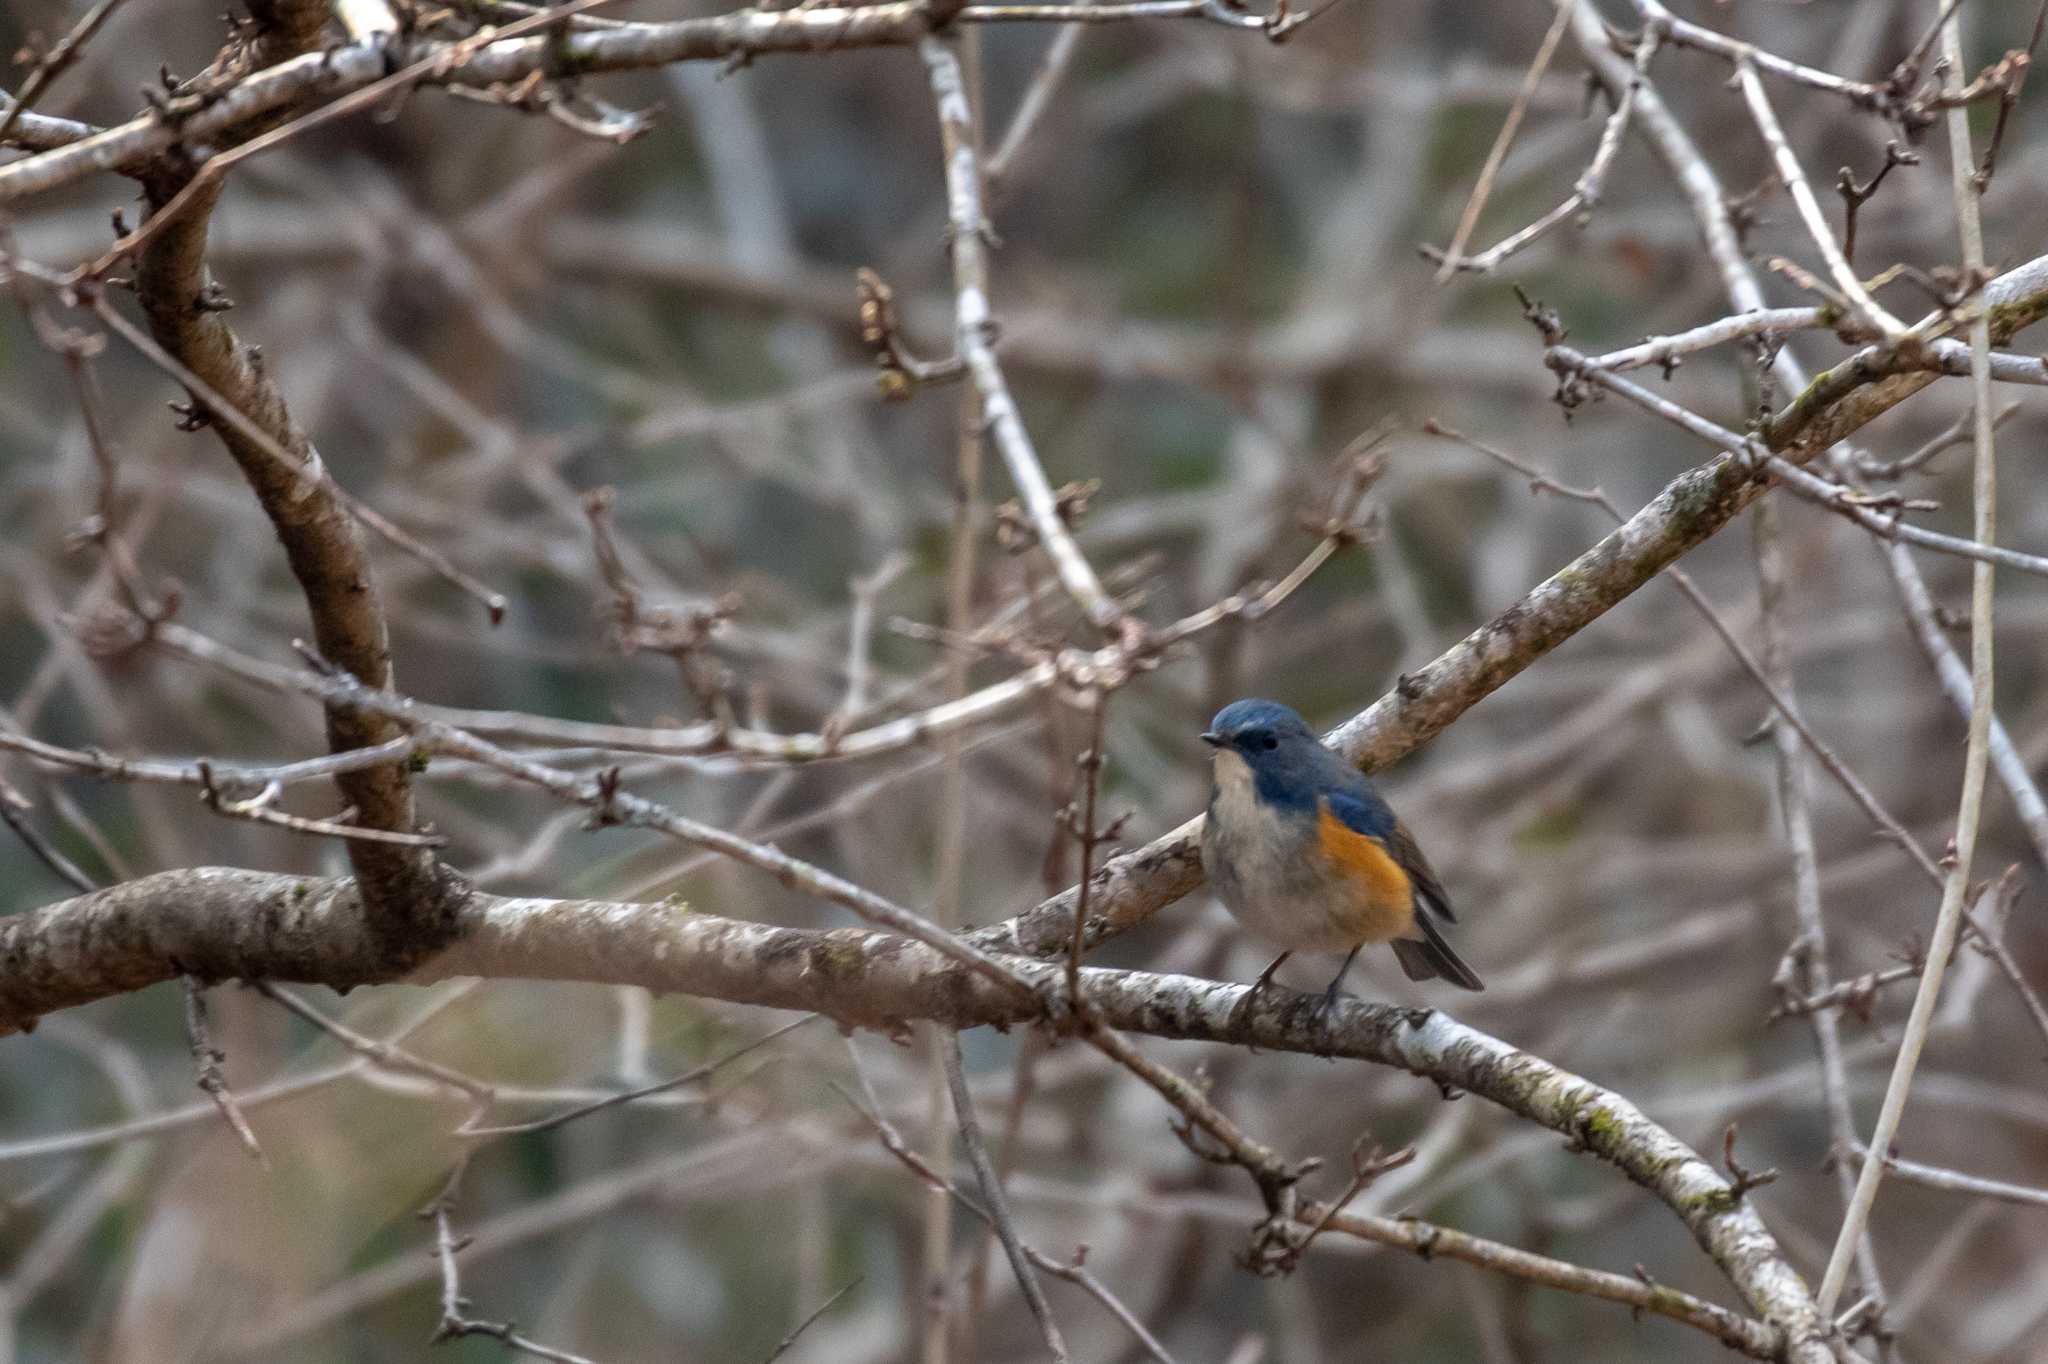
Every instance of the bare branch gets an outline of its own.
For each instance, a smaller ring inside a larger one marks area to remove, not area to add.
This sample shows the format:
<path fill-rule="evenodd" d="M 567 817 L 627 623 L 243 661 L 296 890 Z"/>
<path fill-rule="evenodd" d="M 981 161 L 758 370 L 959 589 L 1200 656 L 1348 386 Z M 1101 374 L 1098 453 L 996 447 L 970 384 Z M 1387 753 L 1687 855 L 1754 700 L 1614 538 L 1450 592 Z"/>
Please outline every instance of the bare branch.
<path fill-rule="evenodd" d="M 1391 1218 L 1369 1213 L 1335 1212 L 1327 1218 L 1328 1229 L 1378 1244 L 1409 1251 L 1428 1261 L 1440 1257 L 1458 1260 L 1520 1280 L 1617 1302 L 1639 1312 L 1647 1311 L 1703 1330 L 1730 1348 L 1757 1360 L 1783 1359 L 1786 1344 L 1779 1334 L 1728 1310 L 1650 1279 L 1644 1272 L 1632 1277 L 1566 1262 L 1409 1217 Z M 1320 1205 L 1304 1204 L 1303 1217 L 1320 1216 Z"/>
<path fill-rule="evenodd" d="M 1796 1364 L 1827 1362 L 1825 1327 L 1801 1283 L 1754 1212 L 1709 1165 L 1623 1098 L 1439 1014 L 1345 1000 L 1320 1010 L 1321 998 L 1269 987 L 1232 1023 L 1246 986 L 1089 967 L 1084 973 L 1085 996 L 1107 1028 L 1361 1059 L 1408 1069 L 1506 1106 L 1617 1165 L 1672 1208 L 1765 1321 L 1787 1333 L 1786 1358 Z M 670 906 L 472 896 L 463 904 L 450 948 L 406 978 L 420 982 L 460 975 L 600 980 L 827 1014 L 848 1025 L 892 1028 L 921 1017 L 955 1027 L 1030 1019 L 1030 1008 L 974 971 L 907 939 L 855 931 L 808 932 L 675 912 Z M 0 953 L 17 966 L 0 985 L 0 1028 L 17 1030 L 45 1012 L 176 975 L 172 963 L 213 978 L 299 979 L 341 987 L 391 978 L 351 885 L 215 868 L 162 874 L 0 921 Z M 1012 969 L 1035 988 L 1056 988 L 1062 965 L 1018 961 Z M 1225 1120 L 1210 1136 L 1235 1131 Z"/>
<path fill-rule="evenodd" d="M 1826 218 L 1761 84 L 1753 56 L 1746 53 L 1735 60 L 1736 81 L 1771 154 L 1779 178 L 1786 187 L 1826 265 L 1834 285 L 1851 304 L 1859 318 L 1891 342 L 1906 333 L 1906 325 L 1875 301 L 1852 269 Z"/>
<path fill-rule="evenodd" d="M 53 190 L 101 171 L 133 172 L 176 146 L 216 144 L 251 123 L 289 107 L 324 98 L 334 100 L 290 125 L 300 129 L 363 109 L 405 85 L 458 83 L 476 88 L 513 83 L 551 66 L 589 73 L 784 53 L 812 53 L 921 43 L 932 31 L 937 6 L 927 0 L 890 0 L 880 5 L 783 10 L 747 9 L 709 18 L 572 31 L 566 39 L 503 36 L 515 28 L 548 25 L 604 0 L 579 0 L 510 23 L 485 44 L 418 39 L 392 44 L 378 37 L 289 61 L 201 99 L 169 101 L 163 116 L 151 113 L 83 140 L 0 167 L 0 206 Z M 1118 23 L 1136 19 L 1205 17 L 1207 0 L 1154 0 L 1137 4 L 968 6 L 950 15 L 955 24 L 1007 22 Z"/>
<path fill-rule="evenodd" d="M 982 1136 L 965 1078 L 957 1033 L 946 1030 L 940 1040 L 940 1054 L 956 1120 L 991 1223 L 1009 1259 L 1023 1295 L 1053 1360 L 1063 1363 L 1069 1358 L 1065 1342 L 1011 1218 L 1001 1182 Z"/>
<path fill-rule="evenodd" d="M 211 1043 L 204 987 L 196 980 L 188 976 L 183 983 L 185 1028 L 197 1085 L 217 1110 L 242 1147 L 261 1165 L 268 1167 L 268 1161 L 226 1078 L 224 1067 L 226 1055 Z"/>
<path fill-rule="evenodd" d="M 7 145 L 25 116 L 47 88 L 78 60 L 83 48 L 119 6 L 123 0 L 99 0 L 60 39 L 38 58 L 20 88 L 18 96 L 8 101 L 4 113 L 0 115 L 0 146 Z"/>
<path fill-rule="evenodd" d="M 2048 1207 L 2048 1190 L 1964 1173 L 1888 1156 L 1882 1163 L 1888 1175 L 1922 1187 L 2027 1206 Z M 1850 1146 L 1850 1154 L 1859 1166 L 1869 1162 L 1869 1150 L 1860 1143 Z"/>
<path fill-rule="evenodd" d="M 1436 275 L 1438 284 L 1446 282 L 1455 274 L 1478 218 L 1491 192 L 1494 181 L 1525 115 L 1530 102 L 1547 69 L 1569 21 L 1570 10 L 1560 6 L 1524 75 L 1521 86 L 1506 115 L 1475 181 L 1450 242 L 1441 254 L 1442 263 Z"/>
<path fill-rule="evenodd" d="M 1923 971 L 1869 1146 L 1880 1154 L 1891 1151 L 1947 968 L 1963 924 L 1982 807 L 1992 709 L 1993 667 L 1993 570 L 1989 561 L 1973 564 L 1971 614 L 1971 707 L 1964 769 L 1952 857 Z M 1975 426 L 1974 537 L 1980 546 L 1995 540 L 1996 476 L 1989 355 L 1993 328 L 1982 313 L 1971 324 Z M 1956 106 L 1947 112 L 1953 194 L 1966 270 L 1982 268 L 1985 258 L 1967 110 Z M 1832 1314 L 1846 1278 L 1848 1258 L 1873 1206 L 1884 1168 L 1881 1162 L 1865 1161 L 1815 1300 L 1822 1314 Z M 1951 14 L 1942 31 L 1942 57 L 1947 70 L 1943 87 L 1952 94 L 1960 87 L 1961 41 L 1959 24 Z"/>
<path fill-rule="evenodd" d="M 982 211 L 980 175 L 972 132 L 973 121 L 957 58 L 942 37 L 922 39 L 918 49 L 929 71 L 941 128 L 957 313 L 955 345 L 979 394 L 983 419 L 1019 493 L 1041 547 L 1051 559 L 1063 585 L 1096 627 L 1108 633 L 1126 621 L 1122 610 L 1104 588 L 1071 536 L 993 350 L 994 328 L 985 246 L 990 230 Z"/>

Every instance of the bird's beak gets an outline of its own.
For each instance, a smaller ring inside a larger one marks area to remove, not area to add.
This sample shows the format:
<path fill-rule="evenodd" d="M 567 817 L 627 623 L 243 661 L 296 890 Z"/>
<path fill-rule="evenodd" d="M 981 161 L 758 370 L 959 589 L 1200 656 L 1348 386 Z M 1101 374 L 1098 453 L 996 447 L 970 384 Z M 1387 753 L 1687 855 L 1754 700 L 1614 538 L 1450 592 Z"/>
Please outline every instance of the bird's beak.
<path fill-rule="evenodd" d="M 1201 740 L 1212 747 L 1222 748 L 1225 743 L 1224 736 L 1214 731 L 1203 731 L 1200 736 Z"/>

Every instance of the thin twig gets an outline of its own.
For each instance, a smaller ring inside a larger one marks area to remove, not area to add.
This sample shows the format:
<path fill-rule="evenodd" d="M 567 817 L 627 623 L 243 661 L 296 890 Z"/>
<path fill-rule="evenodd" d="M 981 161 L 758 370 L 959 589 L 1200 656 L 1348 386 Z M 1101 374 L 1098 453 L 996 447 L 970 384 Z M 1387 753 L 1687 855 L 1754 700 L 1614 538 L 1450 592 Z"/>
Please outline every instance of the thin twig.
<path fill-rule="evenodd" d="M 971 635 L 985 511 L 982 504 L 986 447 L 980 399 L 971 387 L 958 397 L 955 421 L 955 474 L 944 587 L 946 629 L 955 639 Z M 922 1320 L 924 1358 L 934 1364 L 945 1364 L 950 1352 L 970 1359 L 979 1314 L 956 1309 L 949 1287 L 954 1238 L 952 1201 L 942 1192 L 927 1188 L 923 1214 L 922 1266 L 928 1297 Z M 961 921 L 969 839 L 967 770 L 962 735 L 956 731 L 941 738 L 942 767 L 932 905 L 935 920 L 949 931 L 957 931 Z M 952 1178 L 953 1144 L 946 1116 L 949 1103 L 948 1050 L 952 1035 L 934 1026 L 922 1030 L 926 1070 L 925 1112 L 928 1148 L 933 1168 L 945 1181 Z M 976 654 L 966 647 L 949 647 L 943 660 L 944 699 L 952 703 L 966 697 Z M 981 48 L 977 38 L 963 43 L 979 93 Z M 982 131 L 979 101 L 970 101 L 969 144 L 978 146 Z M 1036 592 L 1026 591 L 1026 609 L 1036 605 Z M 894 337 L 893 324 L 884 333 Z"/>
<path fill-rule="evenodd" d="M 1635 0 L 1635 6 L 1646 22 L 1659 25 L 1669 42 L 1717 55 L 1736 65 L 1749 61 L 1762 70 L 1807 87 L 1847 98 L 1856 107 L 1888 112 L 1890 105 L 1883 86 L 1855 81 L 1800 63 L 1681 19 L 1656 0 Z"/>
<path fill-rule="evenodd" d="M 5 146 L 20 120 L 54 81 L 77 60 L 83 48 L 124 0 L 99 0 L 61 39 L 42 55 L 21 85 L 17 96 L 7 104 L 4 116 L 0 116 L 0 146 Z"/>
<path fill-rule="evenodd" d="M 28 821 L 23 810 L 17 806 L 10 789 L 0 789 L 0 817 L 34 855 L 61 880 L 83 893 L 97 889 L 98 883 L 46 838 Z"/>
<path fill-rule="evenodd" d="M 1928 589 L 1904 546 L 1872 543 L 1890 570 L 1911 632 L 1936 673 L 1939 684 L 1957 710 L 1967 717 L 1973 705 L 1970 672 L 1947 638 Z M 1990 734 L 1991 762 L 2007 790 L 2040 864 L 2048 868 L 2048 805 L 2004 723 L 1994 713 Z"/>
<path fill-rule="evenodd" d="M 846 691 L 837 714 L 850 717 L 867 710 L 870 673 L 872 669 L 871 646 L 875 601 L 909 565 L 910 559 L 899 551 L 891 554 L 869 574 L 857 576 L 849 584 L 853 601 L 848 630 L 847 671 Z"/>
<path fill-rule="evenodd" d="M 408 760 L 419 746 L 416 738 L 405 734 L 379 745 L 271 766 L 250 766 L 217 762 L 210 759 L 128 758 L 93 750 L 70 749 L 0 728 L 0 749 L 13 750 L 45 764 L 84 771 L 109 781 L 173 784 L 201 788 L 208 782 L 202 766 L 210 772 L 213 785 L 218 793 L 258 792 L 326 778 L 342 773 Z"/>
<path fill-rule="evenodd" d="M 424 564 L 484 606 L 492 624 L 501 622 L 508 604 L 505 597 L 457 567 L 444 554 L 407 533 L 341 486 L 318 458 L 304 462 L 294 457 L 270 434 L 184 364 L 112 307 L 102 291 L 89 291 L 89 304 L 97 316 L 146 358 L 184 386 L 204 408 L 207 418 L 225 422 L 266 456 L 282 464 L 300 478 L 323 487 L 353 514 L 395 547 Z"/>
<path fill-rule="evenodd" d="M 1880 481 L 1896 481 L 1908 473 L 1922 470 L 1946 451 L 1971 442 L 1974 437 L 1974 408 L 1966 410 L 1952 423 L 1906 456 L 1894 461 L 1879 461 L 1858 450 L 1853 460 L 1857 473 L 1865 478 Z M 2022 407 L 2018 401 L 2003 406 L 1993 418 L 1993 430 L 2003 427 Z"/>
<path fill-rule="evenodd" d="M 1735 60 L 1736 81 L 1772 157 L 1774 166 L 1820 253 L 1835 286 L 1863 320 L 1888 340 L 1896 340 L 1909 329 L 1874 300 L 1849 264 L 1826 219 L 1804 171 L 1792 149 L 1759 78 L 1755 58 L 1747 52 Z"/>
<path fill-rule="evenodd" d="M 482 1108 L 495 1101 L 494 1088 L 466 1074 L 420 1056 L 397 1045 L 396 1040 L 380 1040 L 357 1032 L 280 987 L 266 981 L 253 981 L 250 988 L 309 1023 L 367 1061 L 388 1070 L 413 1075 L 465 1095 L 475 1107 Z"/>
<path fill-rule="evenodd" d="M 1924 1187 L 2029 1206 L 2048 1207 L 2048 1189 L 1997 1180 L 1888 1156 L 1882 1163 L 1888 1175 Z M 1869 1162 L 1869 1150 L 1859 1142 L 1849 1147 L 1849 1154 L 1860 1166 Z"/>
<path fill-rule="evenodd" d="M 923 39 L 918 48 L 928 69 L 941 127 L 956 305 L 956 347 L 981 398 L 982 417 L 1016 487 L 1040 546 L 1051 560 L 1062 583 L 1093 624 L 1106 633 L 1126 623 L 1124 612 L 1103 586 L 1072 537 L 994 353 L 986 242 L 990 230 L 982 211 L 980 177 L 974 148 L 973 117 L 957 58 L 946 39 L 936 36 Z"/>
<path fill-rule="evenodd" d="M 925 1158 L 916 1153 L 884 1114 L 856 1050 L 848 1040 L 854 1075 L 864 1098 L 857 1098 L 836 1085 L 832 1087 L 874 1129 L 884 1149 L 929 1188 L 943 1194 L 993 1230 L 993 1221 L 987 1209 L 952 1182 L 941 1177 Z M 1039 1271 L 1074 1284 L 1090 1294 L 1125 1326 L 1157 1364 L 1176 1364 L 1173 1358 L 1136 1315 L 1083 1266 L 1079 1254 L 1071 1263 L 1061 1263 L 1026 1243 L 1022 1250 Z"/>
<path fill-rule="evenodd" d="M 998 187 L 1004 182 L 1046 111 L 1052 107 L 1054 95 L 1070 66 L 1083 36 L 1089 31 L 1087 25 L 1069 24 L 1056 31 L 994 150 L 983 162 L 984 177 L 989 186 Z M 1090 4 L 1093 0 L 1074 0 L 1078 6 Z"/>
<path fill-rule="evenodd" d="M 1081 1009 L 1080 970 L 1086 947 L 1087 904 L 1096 850 L 1103 839 L 1097 825 L 1097 805 L 1105 759 L 1103 751 L 1108 695 L 1099 689 L 1084 694 L 1088 713 L 1088 747 L 1075 762 L 1082 791 L 1080 798 L 1068 804 L 1066 813 L 1073 823 L 1069 830 L 1079 847 L 1080 857 L 1073 931 L 1068 958 L 1068 1005 L 1077 1010 Z"/>
<path fill-rule="evenodd" d="M 1842 247 L 1844 258 L 1853 265 L 1856 242 L 1859 210 L 1877 191 L 1892 169 L 1901 165 L 1917 165 L 1920 161 L 1919 155 L 1902 147 L 1895 139 L 1886 143 L 1884 164 L 1866 183 L 1858 184 L 1852 170 L 1845 166 L 1838 173 L 1836 188 L 1843 200 L 1845 208 Z"/>
<path fill-rule="evenodd" d="M 1816 307 L 1762 309 L 1739 313 L 1677 334 L 1649 338 L 1637 345 L 1591 357 L 1592 366 L 1618 372 L 1649 365 L 1663 368 L 1667 374 L 1676 367 L 1683 355 L 1755 336 L 1829 327 L 1828 311 Z"/>
<path fill-rule="evenodd" d="M 1560 6 L 1550 26 L 1541 41 L 1470 193 L 1451 241 L 1442 254 L 1442 262 L 1434 278 L 1441 285 L 1453 276 L 1478 219 L 1491 192 L 1495 178 L 1516 135 L 1534 94 L 1548 67 L 1570 19 L 1570 7 Z"/>
<path fill-rule="evenodd" d="M 1859 1014 L 1867 1020 L 1880 990 L 1885 986 L 1920 977 L 1924 963 L 1916 953 L 1914 959 L 1897 966 L 1867 973 L 1850 979 L 1842 980 L 1810 994 L 1796 994 L 1782 999 L 1771 1011 L 1771 1019 L 1822 1014 L 1840 1008 Z M 1793 953 L 1802 955 L 1806 949 L 1804 943 L 1794 943 Z"/>
<path fill-rule="evenodd" d="M 1993 682 L 1993 566 L 1980 560 L 1972 570 L 1971 635 L 1972 704 L 1952 860 L 1922 975 L 1869 1146 L 1880 1153 L 1891 1150 L 1943 980 L 1962 926 L 1971 865 L 1977 840 L 1987 765 Z M 1995 541 L 1996 472 L 1989 356 L 1991 341 L 1988 318 L 1980 311 L 1969 327 L 1975 359 L 1972 375 L 1975 425 L 1974 539 L 1987 547 Z M 1979 201 L 1973 177 L 1968 111 L 1959 107 L 1947 111 L 1953 193 L 1966 271 L 1981 271 L 1984 255 Z M 1856 1240 L 1862 1234 L 1882 1178 L 1883 1162 L 1865 1161 L 1815 1300 L 1823 1316 L 1832 1314 L 1841 1295 Z M 1960 24 L 1951 16 L 1941 31 L 1946 90 L 1959 89 L 1962 58 Z"/>
<path fill-rule="evenodd" d="M 1999 105 L 1994 125 L 1982 159 L 1972 177 L 1973 187 L 1980 196 L 1985 193 L 1995 172 L 1998 154 L 2009 125 L 2011 115 L 2018 103 L 2035 54 L 2039 48 L 2048 22 L 2048 0 L 2038 6 L 2027 46 L 2018 53 L 2009 53 L 2004 63 L 2005 75 L 1999 83 Z"/>
<path fill-rule="evenodd" d="M 671 1091 L 702 1080 L 727 1065 L 821 1017 L 810 1013 L 674 1077 L 608 1096 L 552 1115 L 522 1123 L 483 1127 L 468 1123 L 456 1129 L 455 1135 L 466 1139 L 481 1140 L 510 1135 L 525 1135 L 551 1130 L 600 1111 Z"/>
<path fill-rule="evenodd" d="M 1776 755 L 1780 812 L 1792 864 L 1798 937 L 1788 954 L 1801 998 L 1824 994 L 1830 987 L 1831 970 L 1807 767 L 1799 740 L 1788 725 L 1773 722 L 1771 735 Z M 1788 584 L 1779 534 L 1777 502 L 1767 497 L 1752 510 L 1759 605 L 1761 659 L 1773 685 L 1790 703 L 1795 695 L 1792 670 L 1785 643 Z M 1854 1139 L 1855 1130 L 1836 1014 L 1823 1008 L 1809 1012 L 1821 1071 L 1822 1099 L 1833 1146 L 1840 1150 Z M 1874 1246 L 1867 1232 L 1857 1241 L 1857 1264 L 1865 1293 L 1883 1303 L 1885 1294 Z M 1844 1209 L 1853 1201 L 1854 1180 L 1845 1164 L 1837 1164 L 1836 1177 Z"/>
<path fill-rule="evenodd" d="M 2048 576 L 2048 557 L 2030 554 L 1981 541 L 1963 539 L 1922 529 L 1900 521 L 1900 513 L 1910 507 L 1882 510 L 1884 499 L 1861 498 L 1852 490 L 1774 455 L 1766 461 L 1770 473 L 1792 492 L 1809 501 L 1845 516 L 1878 536 L 1989 565 L 1999 565 L 2035 575 Z"/>
<path fill-rule="evenodd" d="M 271 808 L 271 802 L 282 792 L 280 787 L 268 786 L 254 795 L 239 800 L 226 797 L 212 777 L 210 763 L 202 758 L 198 762 L 201 799 L 208 809 L 218 814 L 311 835 L 394 846 L 431 849 L 447 846 L 446 836 L 432 833 L 408 833 L 349 823 L 353 809 L 336 821 L 295 815 Z"/>
<path fill-rule="evenodd" d="M 467 1238 L 457 1237 L 451 1224 L 451 1193 L 445 1193 L 427 1210 L 435 1225 L 435 1254 L 441 1274 L 440 1317 L 434 1336 L 435 1343 L 477 1334 L 499 1340 L 509 1349 L 558 1364 L 594 1364 L 585 1357 L 545 1346 L 522 1335 L 511 1322 L 492 1322 L 466 1316 L 469 1299 L 463 1295 L 457 1256 L 468 1244 Z"/>
<path fill-rule="evenodd" d="M 185 1028 L 197 1086 L 214 1105 L 240 1144 L 261 1165 L 268 1169 L 268 1161 L 225 1076 L 224 1065 L 226 1054 L 211 1043 L 203 984 L 187 976 L 183 983 Z"/>
<path fill-rule="evenodd" d="M 1446 271 L 1457 270 L 1489 273 L 1503 261 L 1575 214 L 1588 215 L 1599 202 L 1606 176 L 1618 152 L 1635 106 L 1635 82 L 1623 88 L 1604 127 L 1592 159 L 1564 201 L 1537 220 L 1476 256 L 1464 257 L 1426 245 L 1421 250 L 1425 258 L 1441 262 L 1438 278 L 1442 280 Z M 1662 29 L 1652 26 L 1640 37 L 1634 58 L 1635 81 L 1640 82 L 1658 48 Z M 1569 5 L 1559 6 L 1559 22 L 1568 20 L 1571 10 Z"/>
<path fill-rule="evenodd" d="M 808 1314 L 785 1336 L 765 1359 L 764 1364 L 772 1364 L 783 1356 L 809 1328 L 842 1299 L 865 1282 L 865 1273 L 857 1276 L 833 1293 Z"/>
<path fill-rule="evenodd" d="M 1069 1358 L 1067 1347 L 1034 1270 L 1016 1230 L 1001 1186 L 975 1114 L 965 1078 L 957 1031 L 943 1029 L 939 1044 L 945 1076 L 962 1142 L 979 1185 L 987 1215 L 1009 1259 L 1026 1305 L 1037 1323 L 1051 1358 L 1062 1364 Z"/>

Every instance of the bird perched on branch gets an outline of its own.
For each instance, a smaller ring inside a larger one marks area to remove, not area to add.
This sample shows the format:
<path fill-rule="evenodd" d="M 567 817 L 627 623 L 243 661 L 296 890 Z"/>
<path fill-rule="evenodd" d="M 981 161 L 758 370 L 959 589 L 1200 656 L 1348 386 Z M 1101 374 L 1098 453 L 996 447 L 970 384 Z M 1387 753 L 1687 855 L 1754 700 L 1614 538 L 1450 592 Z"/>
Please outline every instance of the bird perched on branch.
<path fill-rule="evenodd" d="M 1365 943 L 1388 941 L 1409 980 L 1443 979 L 1465 990 L 1482 990 L 1482 982 L 1442 936 L 1455 917 L 1444 889 L 1407 829 L 1365 776 L 1324 745 L 1294 710 L 1270 700 L 1244 698 L 1221 709 L 1201 738 L 1214 749 L 1212 787 L 1202 839 L 1202 860 L 1217 893 L 1236 920 L 1283 949 L 1236 1008 L 1240 1015 L 1294 951 L 1347 951 L 1344 963 L 1325 993 L 1325 1010 L 1334 1002 L 1344 975 Z"/>

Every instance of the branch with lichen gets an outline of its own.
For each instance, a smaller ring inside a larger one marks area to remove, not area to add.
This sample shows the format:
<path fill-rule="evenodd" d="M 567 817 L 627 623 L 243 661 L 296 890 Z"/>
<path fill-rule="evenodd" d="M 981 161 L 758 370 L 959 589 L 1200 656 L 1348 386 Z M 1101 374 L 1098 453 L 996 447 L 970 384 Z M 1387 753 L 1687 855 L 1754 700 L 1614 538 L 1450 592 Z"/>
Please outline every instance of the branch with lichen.
<path fill-rule="evenodd" d="M 1622 525 L 1424 667 L 1401 677 L 1392 691 L 1335 729 L 1326 740 L 1365 771 L 1383 768 L 1443 732 L 1459 716 L 1618 604 L 1678 559 L 1722 529 L 1768 487 L 1741 455 L 1725 454 L 1680 475 Z M 1129 930 L 1202 884 L 1198 846 L 1199 818 L 1105 864 L 1090 887 L 1089 941 L 1095 944 Z M 1767 444 L 1795 463 L 1805 462 L 1933 381 L 1933 375 L 1918 373 L 1844 385 L 1827 404 L 1795 402 L 1768 431 Z M 2041 256 L 1991 281 L 1983 293 L 1996 343 L 2048 312 L 2048 256 Z M 1039 956 L 1061 950 L 1070 937 L 1076 890 L 1071 888 L 1016 919 L 981 932 L 982 942 Z"/>
<path fill-rule="evenodd" d="M 352 882 L 201 867 L 147 877 L 0 921 L 0 958 L 11 966 L 0 986 L 0 1031 L 20 1031 L 42 1015 L 188 973 L 203 979 L 259 978 L 348 988 L 400 979 L 417 985 L 457 976 L 606 982 L 827 1015 L 844 1025 L 895 1032 L 916 1019 L 958 1028 L 1027 1024 L 1035 1018 L 1031 1003 L 922 943 L 861 929 L 798 930 L 679 911 L 679 905 L 466 895 L 456 911 L 447 949 L 398 978 L 383 958 Z M 1236 1009 L 1250 987 L 1183 976 L 1090 968 L 1081 973 L 1086 999 L 1105 1025 L 1123 1032 L 1356 1059 L 1392 1066 L 1486 1099 L 1564 1136 L 1575 1147 L 1612 1164 L 1671 1208 L 1797 1364 L 1831 1360 L 1811 1296 L 1748 1201 L 1704 1159 L 1620 1095 L 1437 1012 L 1342 1000 L 1326 1015 L 1320 997 L 1268 987 L 1248 1010 Z M 1011 969 L 1040 992 L 1057 992 L 1062 966 L 1017 960 Z"/>

